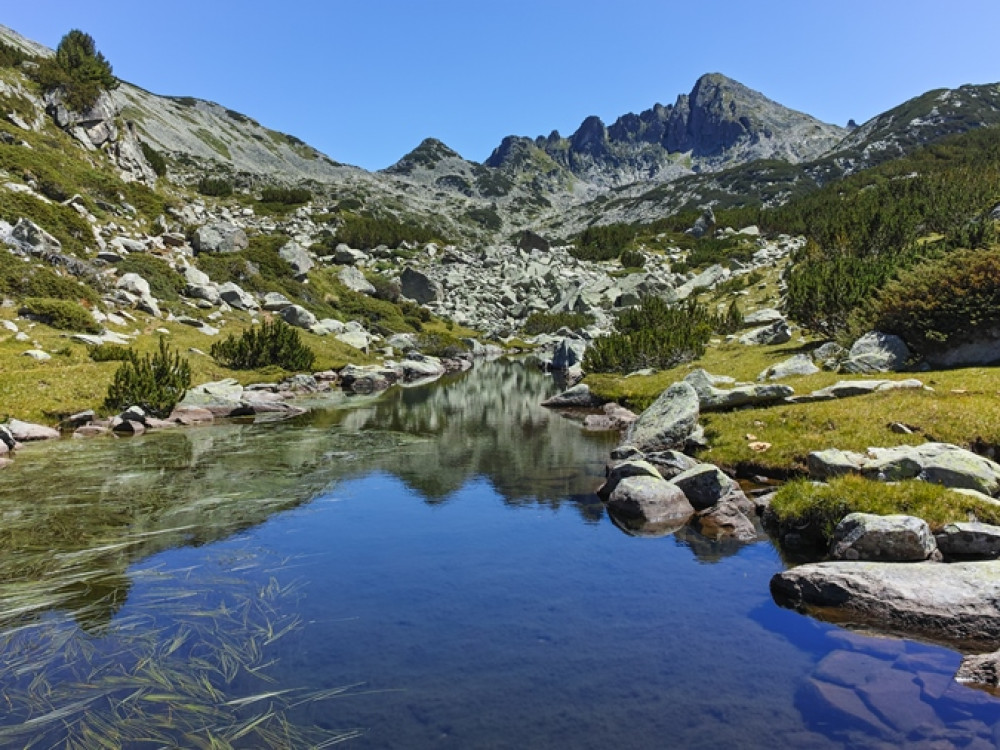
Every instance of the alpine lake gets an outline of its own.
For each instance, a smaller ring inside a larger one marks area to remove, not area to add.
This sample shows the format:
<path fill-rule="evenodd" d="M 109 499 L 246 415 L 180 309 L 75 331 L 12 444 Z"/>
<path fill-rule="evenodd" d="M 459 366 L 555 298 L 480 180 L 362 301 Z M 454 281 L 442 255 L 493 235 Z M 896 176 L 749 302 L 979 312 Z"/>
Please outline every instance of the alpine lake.
<path fill-rule="evenodd" d="M 169 430 L 126 439 L 65 440 L 23 448 L 13 466 L 0 473 L 0 748 L 314 747 L 401 748 L 992 748 L 1000 744 L 1000 699 L 953 682 L 960 654 L 935 645 L 850 631 L 777 607 L 769 595 L 768 580 L 786 564 L 763 532 L 753 544 L 711 541 L 686 528 L 665 536 L 647 536 L 616 526 L 595 494 L 617 434 L 586 434 L 577 423 L 539 405 L 559 387 L 529 363 L 499 360 L 427 385 L 392 389 L 378 397 L 329 396 L 300 418 Z"/>

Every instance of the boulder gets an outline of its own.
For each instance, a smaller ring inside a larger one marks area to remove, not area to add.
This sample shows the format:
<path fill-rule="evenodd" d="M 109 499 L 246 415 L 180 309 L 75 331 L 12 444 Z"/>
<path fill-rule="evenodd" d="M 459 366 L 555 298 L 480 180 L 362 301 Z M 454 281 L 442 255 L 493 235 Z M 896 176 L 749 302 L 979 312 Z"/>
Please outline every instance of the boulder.
<path fill-rule="evenodd" d="M 713 464 L 700 464 L 668 480 L 682 490 L 695 510 L 704 510 L 725 499 L 733 502 L 745 512 L 753 513 L 753 506 L 735 481 Z"/>
<path fill-rule="evenodd" d="M 868 394 L 881 391 L 905 389 L 918 389 L 923 388 L 923 383 L 919 380 L 911 378 L 897 381 L 882 379 L 852 380 L 844 380 L 815 391 L 798 400 L 802 401 L 836 399 Z"/>
<path fill-rule="evenodd" d="M 292 304 L 282 309 L 279 313 L 283 320 L 291 326 L 308 330 L 318 323 L 316 316 L 302 306 Z"/>
<path fill-rule="evenodd" d="M 227 282 L 222 285 L 218 289 L 221 300 L 225 302 L 234 308 L 246 311 L 253 311 L 259 309 L 259 305 L 252 295 L 243 290 L 240 286 L 232 282 Z"/>
<path fill-rule="evenodd" d="M 334 262 L 343 265 L 353 265 L 366 262 L 370 257 L 362 251 L 354 249 L 343 243 L 341 243 L 336 246 L 334 254 Z"/>
<path fill-rule="evenodd" d="M 36 224 L 25 218 L 20 218 L 11 231 L 11 238 L 26 246 L 32 251 L 51 252 L 57 253 L 61 251 L 61 242 Z"/>
<path fill-rule="evenodd" d="M 663 479 L 656 467 L 640 458 L 629 458 L 617 462 L 608 467 L 606 482 L 595 492 L 602 500 L 607 501 L 619 482 L 627 478 L 641 476 Z"/>
<path fill-rule="evenodd" d="M 627 442 L 643 452 L 670 450 L 684 447 L 698 425 L 699 409 L 698 395 L 693 387 L 688 383 L 682 381 L 673 384 L 663 391 L 654 403 L 642 413 L 631 429 Z"/>
<path fill-rule="evenodd" d="M 664 451 L 656 451 L 648 453 L 645 458 L 649 463 L 656 467 L 662 477 L 669 480 L 684 472 L 702 465 L 698 460 L 676 450 L 668 450 Z"/>
<path fill-rule="evenodd" d="M 783 320 L 779 320 L 772 324 L 754 329 L 739 338 L 740 343 L 746 345 L 775 345 L 785 343 L 791 340 L 791 332 L 787 323 Z"/>
<path fill-rule="evenodd" d="M 581 383 L 542 402 L 542 406 L 553 408 L 598 408 L 604 404 L 604 400 L 599 398 L 592 393 L 589 386 Z"/>
<path fill-rule="evenodd" d="M 294 304 L 286 296 L 278 292 L 265 292 L 262 302 L 262 308 L 266 311 L 279 312 Z"/>
<path fill-rule="evenodd" d="M 400 278 L 402 294 L 420 304 L 425 304 L 442 299 L 443 294 L 441 284 L 433 280 L 425 274 L 415 270 L 411 267 L 406 267 Z"/>
<path fill-rule="evenodd" d="M 831 557 L 840 560 L 879 560 L 891 562 L 907 562 L 927 560 L 934 555 L 937 545 L 927 523 L 920 518 L 904 515 L 890 515 L 884 516 L 865 513 L 851 513 L 841 520 L 834 531 L 831 544 Z"/>
<path fill-rule="evenodd" d="M 447 371 L 439 358 L 412 352 L 399 363 L 403 371 L 403 379 L 408 382 L 440 377 Z"/>
<path fill-rule="evenodd" d="M 184 269 L 183 273 L 186 283 L 184 295 L 194 299 L 201 299 L 206 301 L 213 305 L 217 305 L 221 300 L 218 288 L 205 273 L 193 266 L 189 266 Z"/>
<path fill-rule="evenodd" d="M 816 615 L 833 617 L 841 624 L 852 621 L 877 627 L 891 632 L 922 636 L 945 641 L 1000 645 L 1000 561 L 942 563 L 928 562 L 899 563 L 838 561 L 803 565 L 776 574 L 770 582 L 771 593 L 778 604 L 798 609 L 817 608 Z"/>
<path fill-rule="evenodd" d="M 222 221 L 215 221 L 198 228 L 193 234 L 192 244 L 196 252 L 203 253 L 231 253 L 245 250 L 249 245 L 249 240 L 244 230 L 228 222 Z"/>
<path fill-rule="evenodd" d="M 826 479 L 859 472 L 868 458 L 862 454 L 836 449 L 827 449 L 820 451 L 812 451 L 807 458 L 807 465 L 810 477 L 817 479 Z"/>
<path fill-rule="evenodd" d="M 811 375 L 820 372 L 820 368 L 815 365 L 811 357 L 806 354 L 799 354 L 767 368 L 758 377 L 758 381 L 773 380 L 779 380 L 787 377 Z"/>
<path fill-rule="evenodd" d="M 1000 494 L 1000 465 L 989 459 L 957 446 L 943 443 L 926 443 L 919 446 L 902 446 L 886 449 L 870 449 L 869 454 L 873 456 L 862 467 L 862 474 L 875 479 L 890 481 L 913 477 L 952 488 L 973 490 L 995 497 Z"/>
<path fill-rule="evenodd" d="M 1000 527 L 978 522 L 957 522 L 946 525 L 934 535 L 938 548 L 946 559 L 958 557 L 965 558 L 990 559 L 1000 557 Z"/>
<path fill-rule="evenodd" d="M 698 369 L 687 375 L 684 380 L 694 388 L 698 396 L 700 410 L 705 411 L 721 411 L 739 407 L 769 404 L 780 402 L 794 394 L 794 389 L 789 386 L 773 384 L 742 384 L 730 389 L 717 388 L 716 383 L 725 382 L 721 377 L 709 375 L 705 370 Z M 734 382 L 731 378 L 728 382 Z"/>
<path fill-rule="evenodd" d="M 334 336 L 337 340 L 361 351 L 367 351 L 371 342 L 371 335 L 364 331 L 352 330 L 346 330 Z"/>
<path fill-rule="evenodd" d="M 60 432 L 53 428 L 33 423 L 25 422 L 15 419 L 11 419 L 6 425 L 6 429 L 12 437 L 16 444 L 25 442 L 41 440 L 56 439 L 60 437 Z"/>
<path fill-rule="evenodd" d="M 785 319 L 781 312 L 772 308 L 764 308 L 744 315 L 743 322 L 746 327 L 757 327 L 773 325 L 780 322 L 785 322 Z"/>
<path fill-rule="evenodd" d="M 401 373 L 392 369 L 381 367 L 377 365 L 348 365 L 340 371 L 340 384 L 344 390 L 359 394 L 369 394 L 384 390 L 399 380 Z"/>
<path fill-rule="evenodd" d="M 304 279 L 308 273 L 315 265 L 308 252 L 297 243 L 292 240 L 280 248 L 278 252 L 279 257 L 291 266 L 293 273 L 298 280 Z"/>
<path fill-rule="evenodd" d="M 696 518 L 700 533 L 707 538 L 715 540 L 727 538 L 735 539 L 739 541 L 754 541 L 757 537 L 757 530 L 752 521 L 736 502 L 729 499 L 725 499 L 697 513 Z"/>
<path fill-rule="evenodd" d="M 637 415 L 616 403 L 611 402 L 603 405 L 601 414 L 588 414 L 584 420 L 584 429 L 588 431 L 619 431 L 627 429 L 638 419 Z"/>
<path fill-rule="evenodd" d="M 681 525 L 695 512 L 681 491 L 661 478 L 645 475 L 625 477 L 618 482 L 608 496 L 607 503 L 608 510 L 618 516 L 648 524 L 661 525 Z"/>
<path fill-rule="evenodd" d="M 841 365 L 841 371 L 855 373 L 866 373 L 896 371 L 903 369 L 910 358 L 910 352 L 904 341 L 896 335 L 874 331 L 866 334 L 857 340 L 850 349 L 847 358 Z"/>
<path fill-rule="evenodd" d="M 354 266 L 346 266 L 338 272 L 337 277 L 340 282 L 348 288 L 356 292 L 368 295 L 373 295 L 376 291 L 375 286 L 368 281 L 360 270 Z"/>

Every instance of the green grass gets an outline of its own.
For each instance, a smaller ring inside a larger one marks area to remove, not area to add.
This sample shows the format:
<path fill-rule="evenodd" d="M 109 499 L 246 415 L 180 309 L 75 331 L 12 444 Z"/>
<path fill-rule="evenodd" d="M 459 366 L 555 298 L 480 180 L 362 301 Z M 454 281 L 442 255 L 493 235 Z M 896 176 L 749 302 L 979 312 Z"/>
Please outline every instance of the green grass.
<path fill-rule="evenodd" d="M 973 515 L 983 523 L 1000 524 L 1000 508 L 973 497 L 958 493 L 934 484 L 913 480 L 890 484 L 868 480 L 858 476 L 849 475 L 831 480 L 829 484 L 818 484 L 802 479 L 792 481 L 781 486 L 770 507 L 781 529 L 809 528 L 818 530 L 828 544 L 837 524 L 850 513 L 859 512 L 880 515 L 906 514 L 924 519 L 934 531 L 951 522 L 966 521 Z"/>

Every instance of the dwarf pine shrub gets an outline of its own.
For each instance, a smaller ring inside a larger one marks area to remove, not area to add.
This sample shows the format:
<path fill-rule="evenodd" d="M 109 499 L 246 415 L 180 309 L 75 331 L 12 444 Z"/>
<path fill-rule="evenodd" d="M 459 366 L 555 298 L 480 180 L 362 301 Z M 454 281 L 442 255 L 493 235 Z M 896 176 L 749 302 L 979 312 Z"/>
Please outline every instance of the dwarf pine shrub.
<path fill-rule="evenodd" d="M 58 329 L 96 334 L 101 333 L 101 328 L 86 309 L 76 302 L 64 299 L 42 298 L 26 298 L 19 309 L 19 314 L 27 316 Z"/>
<path fill-rule="evenodd" d="M 256 369 L 269 366 L 277 366 L 290 371 L 303 371 L 311 369 L 315 360 L 315 354 L 300 338 L 298 331 L 280 319 L 272 322 L 265 321 L 261 325 L 246 329 L 239 338 L 229 335 L 225 340 L 217 342 L 211 347 L 211 355 L 221 364 L 232 369 Z"/>
<path fill-rule="evenodd" d="M 109 411 L 121 411 L 132 406 L 139 406 L 147 413 L 162 418 L 166 418 L 191 384 L 191 370 L 188 361 L 169 348 L 165 339 L 160 337 L 158 352 L 141 357 L 129 349 L 123 363 L 116 372 L 107 393 L 104 405 Z"/>

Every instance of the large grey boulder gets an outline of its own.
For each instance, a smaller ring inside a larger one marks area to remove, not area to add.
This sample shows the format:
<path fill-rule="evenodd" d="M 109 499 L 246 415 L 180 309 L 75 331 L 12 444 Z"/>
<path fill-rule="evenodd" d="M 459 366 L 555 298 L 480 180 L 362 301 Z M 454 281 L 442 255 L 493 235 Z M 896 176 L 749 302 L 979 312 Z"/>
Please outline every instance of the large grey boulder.
<path fill-rule="evenodd" d="M 629 458 L 617 462 L 608 467 L 606 481 L 595 493 L 603 500 L 607 501 L 611 494 L 620 482 L 627 478 L 641 476 L 663 479 L 656 467 L 640 458 Z"/>
<path fill-rule="evenodd" d="M 371 394 L 385 389 L 399 381 L 403 373 L 398 369 L 373 365 L 353 365 L 349 364 L 340 371 L 340 383 L 342 388 L 347 391 L 359 394 Z"/>
<path fill-rule="evenodd" d="M 700 464 L 672 478 L 670 482 L 681 489 L 696 510 L 704 510 L 725 499 L 732 500 L 745 511 L 753 513 L 753 507 L 737 483 L 713 464 Z"/>
<path fill-rule="evenodd" d="M 769 325 L 754 329 L 740 337 L 740 343 L 746 345 L 775 345 L 785 343 L 791 340 L 791 332 L 787 323 L 783 320 L 779 320 Z"/>
<path fill-rule="evenodd" d="M 897 563 L 838 561 L 803 565 L 775 574 L 770 585 L 772 595 L 780 605 L 800 609 L 817 607 L 816 615 L 835 617 L 839 622 L 854 621 L 894 632 L 918 635 L 951 642 L 962 641 L 1000 645 L 1000 561 L 968 562 L 943 564 L 932 562 Z"/>
<path fill-rule="evenodd" d="M 250 243 L 244 230 L 228 222 L 220 221 L 214 221 L 197 229 L 193 235 L 192 244 L 196 252 L 203 253 L 231 253 L 245 250 Z"/>
<path fill-rule="evenodd" d="M 660 451 L 682 448 L 698 426 L 699 410 L 699 399 L 695 390 L 689 383 L 681 381 L 673 384 L 663 391 L 654 403 L 642 413 L 631 429 L 627 442 L 643 452 Z"/>
<path fill-rule="evenodd" d="M 744 325 L 748 327 L 756 327 L 772 325 L 779 322 L 784 322 L 785 319 L 781 312 L 776 309 L 770 308 L 765 308 L 745 314 L 743 320 Z"/>
<path fill-rule="evenodd" d="M 758 381 L 773 380 L 779 380 L 787 377 L 811 375 L 820 372 L 820 368 L 815 365 L 811 357 L 806 354 L 799 354 L 767 368 L 758 377 Z"/>
<path fill-rule="evenodd" d="M 368 295 L 373 295 L 376 291 L 375 286 L 365 278 L 364 274 L 356 266 L 346 266 L 338 272 L 337 277 L 342 284 L 353 291 Z"/>
<path fill-rule="evenodd" d="M 309 330 L 319 322 L 315 315 L 303 307 L 298 305 L 293 304 L 282 309 L 279 314 L 283 318 L 285 322 L 294 327 Z"/>
<path fill-rule="evenodd" d="M 892 515 L 884 516 L 865 513 L 851 513 L 841 520 L 834 530 L 831 545 L 831 557 L 840 560 L 879 560 L 891 562 L 907 562 L 928 560 L 938 548 L 928 525 L 923 519 L 906 515 Z"/>
<path fill-rule="evenodd" d="M 349 265 L 353 265 L 367 261 L 370 257 L 361 250 L 353 249 L 343 243 L 341 243 L 336 246 L 334 254 L 334 261 L 338 264 Z"/>
<path fill-rule="evenodd" d="M 702 465 L 698 460 L 677 450 L 653 451 L 645 455 L 645 459 L 657 469 L 662 477 L 669 480 L 689 470 Z"/>
<path fill-rule="evenodd" d="M 399 364 L 403 371 L 403 379 L 408 382 L 426 380 L 439 377 L 445 374 L 446 369 L 439 358 L 415 352 L 411 352 Z"/>
<path fill-rule="evenodd" d="M 698 396 L 700 409 L 704 411 L 721 411 L 739 407 L 771 404 L 783 401 L 794 394 L 794 389 L 789 386 L 776 384 L 742 384 L 730 389 L 718 388 L 713 384 L 721 380 L 716 376 L 712 376 L 700 369 L 688 374 L 684 380 L 694 388 Z"/>
<path fill-rule="evenodd" d="M 19 443 L 42 440 L 56 439 L 60 437 L 60 432 L 53 428 L 33 423 L 26 422 L 16 419 L 10 419 L 6 425 L 6 430 L 12 437 L 15 443 Z"/>
<path fill-rule="evenodd" d="M 844 380 L 812 392 L 796 400 L 804 401 L 838 399 L 891 390 L 922 389 L 924 384 L 919 380 L 910 378 L 896 381 L 884 379 Z"/>
<path fill-rule="evenodd" d="M 866 334 L 860 338 L 852 345 L 847 358 L 840 366 L 843 372 L 864 373 L 899 371 L 905 367 L 910 357 L 910 352 L 904 341 L 896 335 L 874 331 Z"/>
<path fill-rule="evenodd" d="M 733 499 L 724 499 L 697 513 L 696 517 L 699 533 L 710 539 L 717 540 L 729 538 L 745 542 L 757 539 L 757 530 L 747 513 Z"/>
<path fill-rule="evenodd" d="M 542 402 L 542 406 L 553 408 L 599 408 L 606 402 L 593 394 L 587 384 L 580 383 Z"/>
<path fill-rule="evenodd" d="M 441 284 L 433 280 L 429 276 L 410 267 L 406 267 L 400 277 L 402 295 L 420 304 L 425 304 L 440 300 L 443 295 Z"/>
<path fill-rule="evenodd" d="M 682 524 L 695 512 L 681 490 L 661 478 L 645 475 L 625 477 L 618 482 L 608 496 L 607 503 L 608 511 L 618 516 L 648 525 L 667 525 L 674 526 Z"/>
<path fill-rule="evenodd" d="M 246 311 L 259 310 L 259 305 L 255 298 L 236 284 L 232 282 L 227 282 L 218 288 L 220 299 L 234 308 Z"/>
<path fill-rule="evenodd" d="M 184 295 L 194 299 L 201 299 L 206 301 L 213 305 L 217 305 L 221 299 L 218 288 L 210 279 L 208 275 L 197 268 L 193 266 L 188 266 L 183 271 L 183 275 L 186 283 Z"/>
<path fill-rule="evenodd" d="M 811 478 L 818 479 L 828 479 L 851 473 L 859 473 L 867 460 L 867 456 L 855 452 L 845 451 L 838 449 L 827 449 L 819 451 L 813 451 L 807 455 L 807 467 Z"/>
<path fill-rule="evenodd" d="M 978 522 L 958 522 L 945 525 L 935 536 L 938 548 L 946 559 L 956 557 L 986 559 L 992 559 L 1000 557 L 1000 527 Z"/>
<path fill-rule="evenodd" d="M 717 264 L 711 266 L 690 280 L 686 282 L 675 290 L 676 298 L 682 300 L 690 296 L 693 292 L 704 289 L 709 289 L 721 281 L 727 279 L 730 275 L 730 271 Z"/>
<path fill-rule="evenodd" d="M 290 265 L 296 278 L 300 280 L 306 277 L 308 273 L 315 265 L 308 252 L 297 243 L 292 240 L 280 248 L 278 252 L 280 258 Z"/>
<path fill-rule="evenodd" d="M 278 292 L 265 292 L 262 302 L 262 308 L 267 311 L 279 312 L 294 304 L 286 296 Z"/>
<path fill-rule="evenodd" d="M 20 218 L 11 231 L 11 237 L 32 250 L 50 252 L 61 252 L 61 244 L 59 240 L 36 224 L 25 218 Z"/>

